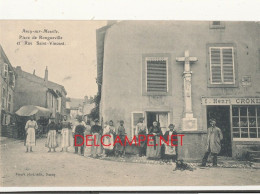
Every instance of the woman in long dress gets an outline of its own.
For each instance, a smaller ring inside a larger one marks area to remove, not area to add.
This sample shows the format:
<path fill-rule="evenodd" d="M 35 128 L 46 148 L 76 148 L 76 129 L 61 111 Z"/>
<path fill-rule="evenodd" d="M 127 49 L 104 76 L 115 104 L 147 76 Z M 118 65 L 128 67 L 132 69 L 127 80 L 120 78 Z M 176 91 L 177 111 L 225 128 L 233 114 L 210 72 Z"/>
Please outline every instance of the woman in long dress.
<path fill-rule="evenodd" d="M 26 123 L 25 127 L 26 135 L 26 139 L 25 143 L 26 147 L 26 152 L 28 152 L 30 147 L 30 152 L 32 152 L 32 146 L 35 146 L 36 145 L 35 134 L 35 130 L 39 129 L 38 128 L 37 122 L 35 121 L 35 117 L 33 116 L 32 115 Z"/>
<path fill-rule="evenodd" d="M 86 125 L 85 127 L 86 127 L 85 131 L 84 132 L 84 139 L 87 140 L 85 139 L 87 135 L 91 135 L 91 128 L 90 121 L 88 120 L 86 121 L 84 121 Z M 87 144 L 87 141 L 84 141 L 84 148 L 85 146 L 84 156 L 89 156 L 91 152 L 91 147 L 86 145 L 91 143 L 88 142 Z M 90 139 L 89 136 L 88 138 Z"/>
<path fill-rule="evenodd" d="M 63 120 L 61 124 L 62 129 L 61 132 L 61 148 L 62 146 L 61 152 L 65 151 L 68 152 L 68 148 L 71 144 L 70 140 L 71 138 L 71 124 L 68 120 L 67 122 L 67 117 L 65 114 L 63 117 Z"/>
<path fill-rule="evenodd" d="M 149 138 L 147 144 L 147 158 L 150 159 L 160 159 L 161 157 L 161 149 L 160 136 L 162 135 L 162 131 L 161 130 L 159 126 L 158 128 L 158 124 L 156 120 L 155 122 L 154 120 L 153 125 L 150 129 L 149 128 L 148 135 L 151 135 L 147 137 Z"/>
<path fill-rule="evenodd" d="M 103 147 L 105 151 L 105 155 L 107 156 L 115 154 L 114 153 L 114 142 L 116 131 L 115 126 L 114 128 L 113 122 L 111 119 L 109 122 L 109 125 L 106 126 L 103 133 Z"/>
<path fill-rule="evenodd" d="M 164 154 L 163 158 L 167 160 L 169 159 L 173 162 L 175 162 L 177 159 L 177 148 L 178 144 L 177 133 L 175 129 L 174 130 L 175 126 L 174 124 L 170 124 L 168 128 L 170 129 L 166 131 L 163 137 L 165 140 L 169 142 L 169 144 L 164 143 Z"/>
<path fill-rule="evenodd" d="M 48 152 L 52 152 L 51 151 L 52 148 L 55 153 L 57 151 L 55 150 L 58 145 L 57 144 L 57 133 L 58 127 L 56 123 L 54 122 L 55 118 L 51 118 L 51 123 L 48 124 L 47 128 L 48 132 L 46 146 L 47 147 L 49 148 Z"/>

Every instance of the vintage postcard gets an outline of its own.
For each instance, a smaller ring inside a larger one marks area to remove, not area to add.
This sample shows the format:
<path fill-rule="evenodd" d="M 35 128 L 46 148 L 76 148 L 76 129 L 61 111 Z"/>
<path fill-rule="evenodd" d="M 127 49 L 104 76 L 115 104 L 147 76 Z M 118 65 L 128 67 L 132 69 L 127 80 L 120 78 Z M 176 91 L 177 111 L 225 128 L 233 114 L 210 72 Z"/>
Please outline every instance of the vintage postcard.
<path fill-rule="evenodd" d="M 251 21 L 176 21 L 134 20 L 130 21 L 108 20 L 93 21 L 87 20 L 0 20 L 0 108 L 1 127 L 0 148 L 1 152 L 0 185 L 2 189 L 15 187 L 24 188 L 39 187 L 43 188 L 58 187 L 65 189 L 69 187 L 99 188 L 104 189 L 108 187 L 135 189 L 144 187 L 148 190 L 154 187 L 168 188 L 193 186 L 199 188 L 217 186 L 252 186 L 259 189 L 260 179 L 260 23 Z"/>

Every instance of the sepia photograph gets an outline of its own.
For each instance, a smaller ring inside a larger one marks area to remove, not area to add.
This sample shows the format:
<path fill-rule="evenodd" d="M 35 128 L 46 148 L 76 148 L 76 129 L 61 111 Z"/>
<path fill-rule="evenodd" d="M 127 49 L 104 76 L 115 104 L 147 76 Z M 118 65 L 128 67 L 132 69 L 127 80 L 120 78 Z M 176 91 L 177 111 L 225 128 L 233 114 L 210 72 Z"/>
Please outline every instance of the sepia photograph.
<path fill-rule="evenodd" d="M 0 188 L 11 187 L 113 187 L 196 186 L 255 186 L 259 188 L 260 182 L 260 23 L 256 21 L 241 21 L 139 20 L 0 20 L 0 116 L 1 122 L 0 133 Z"/>

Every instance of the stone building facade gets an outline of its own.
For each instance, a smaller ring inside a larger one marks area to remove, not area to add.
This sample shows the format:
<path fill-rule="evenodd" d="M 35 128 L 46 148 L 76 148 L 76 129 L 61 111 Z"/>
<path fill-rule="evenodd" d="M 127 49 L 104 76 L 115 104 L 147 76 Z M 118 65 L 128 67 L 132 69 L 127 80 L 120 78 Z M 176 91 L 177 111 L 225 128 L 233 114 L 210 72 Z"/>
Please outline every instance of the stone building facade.
<path fill-rule="evenodd" d="M 209 118 L 216 118 L 218 127 L 223 131 L 224 138 L 220 155 L 230 156 L 242 158 L 246 155 L 247 150 L 260 146 L 260 45 L 259 33 L 260 24 L 256 22 L 222 22 L 216 21 L 210 22 L 166 21 L 123 21 L 97 30 L 97 82 L 101 93 L 100 112 L 100 119 L 104 122 L 113 120 L 117 127 L 119 120 L 124 120 L 128 136 L 133 136 L 135 128 L 139 117 L 144 117 L 148 128 L 155 119 L 159 122 L 164 133 L 170 123 L 174 123 L 180 134 L 184 134 L 183 141 L 183 146 L 179 146 L 179 157 L 186 159 L 200 159 L 205 152 L 206 134 Z"/>
<path fill-rule="evenodd" d="M 1 109 L 0 114 L 1 123 L 0 128 L 1 135 L 8 136 L 12 136 L 13 122 L 14 102 L 14 96 L 15 92 L 14 92 L 16 80 L 16 76 L 15 71 L 4 51 L 1 45 L 0 46 L 0 100 L 1 98 L 0 105 Z"/>
<path fill-rule="evenodd" d="M 52 113 L 52 115 L 58 119 L 60 119 L 62 115 L 66 115 L 66 97 L 67 93 L 64 86 L 55 83 L 48 80 L 48 70 L 46 66 L 45 74 L 44 79 L 38 76 L 33 73 L 33 74 L 23 71 L 21 67 L 17 66 L 15 69 L 17 76 L 17 83 L 15 88 L 16 92 L 14 106 L 14 110 L 16 111 L 20 108 L 25 105 L 32 105 L 44 107 L 50 109 Z"/>

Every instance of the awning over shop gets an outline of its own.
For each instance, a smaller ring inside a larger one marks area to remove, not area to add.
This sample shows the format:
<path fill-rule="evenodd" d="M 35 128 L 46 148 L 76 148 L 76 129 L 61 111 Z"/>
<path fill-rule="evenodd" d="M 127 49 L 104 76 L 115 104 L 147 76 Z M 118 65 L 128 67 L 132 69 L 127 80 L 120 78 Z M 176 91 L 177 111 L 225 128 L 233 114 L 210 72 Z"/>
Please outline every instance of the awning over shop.
<path fill-rule="evenodd" d="M 28 116 L 37 115 L 39 117 L 43 116 L 48 117 L 51 115 L 51 111 L 48 109 L 43 107 L 31 105 L 25 105 L 27 106 L 22 106 L 17 112 L 16 110 L 16 114 L 20 116 Z"/>

